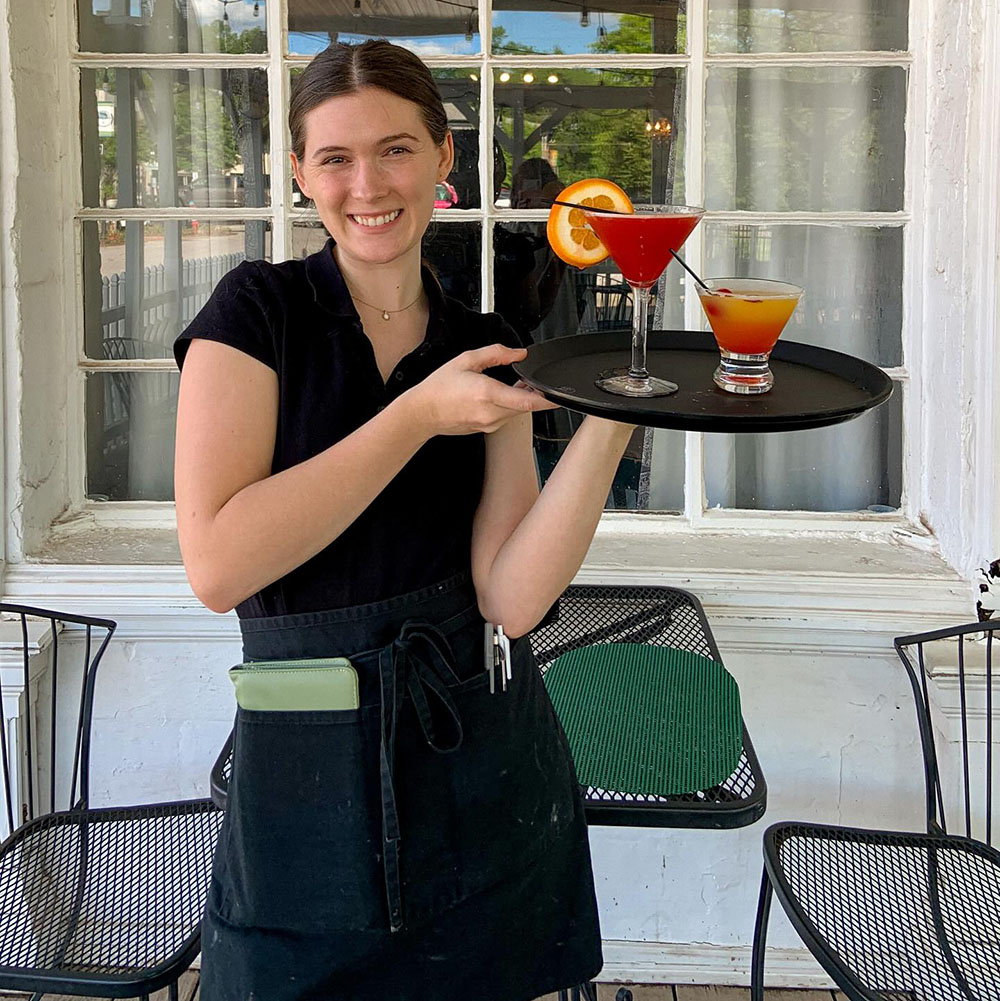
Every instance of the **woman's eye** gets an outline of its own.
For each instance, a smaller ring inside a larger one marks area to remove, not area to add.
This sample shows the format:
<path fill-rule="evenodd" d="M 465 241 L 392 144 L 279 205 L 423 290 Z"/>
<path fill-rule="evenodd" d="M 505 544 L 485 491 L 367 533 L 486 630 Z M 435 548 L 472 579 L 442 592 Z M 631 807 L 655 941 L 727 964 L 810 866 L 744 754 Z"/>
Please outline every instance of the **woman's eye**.
<path fill-rule="evenodd" d="M 398 146 L 390 148 L 387 152 L 393 155 L 403 153 L 408 153 L 411 151 L 406 147 Z"/>

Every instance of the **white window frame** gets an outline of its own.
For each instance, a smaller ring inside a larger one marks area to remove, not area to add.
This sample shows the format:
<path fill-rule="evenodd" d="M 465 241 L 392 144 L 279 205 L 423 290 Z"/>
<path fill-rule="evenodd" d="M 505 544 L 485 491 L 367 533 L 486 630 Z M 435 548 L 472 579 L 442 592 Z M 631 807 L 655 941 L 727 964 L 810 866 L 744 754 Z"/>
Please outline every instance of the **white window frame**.
<path fill-rule="evenodd" d="M 756 531 L 768 534 L 835 533 L 850 537 L 894 537 L 947 535 L 948 560 L 962 567 L 1000 537 L 1000 518 L 992 501 L 1000 479 L 992 461 L 973 477 L 954 525 L 937 509 L 946 495 L 925 467 L 944 443 L 930 431 L 921 405 L 930 380 L 921 363 L 922 332 L 937 315 L 953 312 L 960 299 L 977 360 L 973 408 L 989 421 L 973 443 L 969 461 L 990 460 L 1000 432 L 992 388 L 1000 368 L 994 346 L 998 278 L 994 255 L 974 265 L 968 287 L 978 295 L 932 298 L 921 279 L 936 238 L 925 196 L 941 177 L 952 176 L 966 165 L 956 154 L 941 167 L 927 165 L 928 131 L 954 113 L 945 96 L 946 82 L 936 88 L 927 68 L 935 64 L 931 37 L 937 20 L 955 25 L 949 39 L 955 53 L 975 41 L 984 68 L 969 81 L 973 89 L 969 134 L 985 143 L 977 162 L 985 174 L 968 178 L 967 190 L 982 198 L 985 225 L 967 227 L 978 238 L 976 252 L 996 251 L 997 195 L 986 174 L 1000 149 L 1000 128 L 994 97 L 998 74 L 994 64 L 999 33 L 995 4 L 976 11 L 984 28 L 974 39 L 953 5 L 940 0 L 912 0 L 908 53 L 746 54 L 706 54 L 707 4 L 695 2 L 688 22 L 689 52 L 681 55 L 493 56 L 490 51 L 491 22 L 486 0 L 480 0 L 481 56 L 428 58 L 430 66 L 469 67 L 479 71 L 482 121 L 493 121 L 492 71 L 495 65 L 677 67 L 686 69 L 687 200 L 696 203 L 702 198 L 703 83 L 708 66 L 752 64 L 756 66 L 899 65 L 908 69 L 904 209 L 897 213 L 710 213 L 717 221 L 878 223 L 904 227 L 903 366 L 885 371 L 904 388 L 902 508 L 896 515 L 704 510 L 701 434 L 686 434 L 686 509 L 681 517 L 627 512 L 606 512 L 598 537 L 641 540 L 647 534 Z M 271 108 L 287 108 L 289 68 L 308 62 L 308 57 L 284 55 L 286 0 L 270 0 L 265 7 L 270 52 L 259 56 L 101 54 L 77 52 L 74 4 L 67 4 L 66 47 L 70 54 L 62 73 L 68 158 L 64 170 L 73 221 L 66 238 L 67 273 L 82 274 L 79 232 L 84 220 L 190 218 L 191 212 L 171 209 L 83 209 L 79 107 L 80 67 L 165 67 L 254 66 L 267 70 Z M 67 459 L 68 511 L 106 529 L 171 529 L 175 524 L 172 503 L 86 501 L 84 494 L 86 452 L 83 421 L 77 419 Z M 291 207 L 285 117 L 280 112 L 270 120 L 271 204 L 266 210 L 198 209 L 198 219 L 270 219 L 274 260 L 288 256 L 292 223 L 315 214 Z M 67 338 L 70 383 L 69 412 L 83 415 L 84 375 L 99 370 L 173 370 L 171 359 L 112 363 L 83 358 L 82 337 Z M 492 220 L 544 218 L 544 212 L 516 212 L 487 204 L 478 210 L 450 210 L 449 218 L 483 221 L 482 273 L 483 309 L 492 306 Z M 483 190 L 491 191 L 492 138 L 488 129 L 480 129 L 480 171 Z M 82 294 L 78 287 L 67 303 L 66 318 L 71 330 L 82 331 Z M 691 258 L 699 261 L 701 243 L 697 230 L 689 244 Z M 959 431 L 968 413 L 946 420 Z M 970 14 L 982 0 L 960 0 Z M 696 305 L 689 301 L 687 322 L 694 324 Z M 9 555 L 16 561 L 24 556 L 13 545 Z M 8 448 L 8 457 L 17 459 L 18 448 Z"/>

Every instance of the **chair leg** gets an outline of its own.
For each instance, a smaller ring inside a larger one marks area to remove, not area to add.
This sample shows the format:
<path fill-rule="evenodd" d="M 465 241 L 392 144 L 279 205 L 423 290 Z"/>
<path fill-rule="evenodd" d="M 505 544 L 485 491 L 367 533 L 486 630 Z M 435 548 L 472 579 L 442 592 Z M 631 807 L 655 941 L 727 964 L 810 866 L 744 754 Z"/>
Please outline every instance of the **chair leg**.
<path fill-rule="evenodd" d="M 179 1001 L 179 981 L 175 981 L 168 986 L 168 997 L 169 1001 Z"/>
<path fill-rule="evenodd" d="M 558 997 L 559 1001 L 569 1001 L 569 992 L 565 989 L 560 989 L 558 992 Z"/>
<path fill-rule="evenodd" d="M 751 1001 L 764 1001 L 764 961 L 767 926 L 773 890 L 765 867 L 763 873 L 754 932 L 752 956 L 751 983 Z"/>

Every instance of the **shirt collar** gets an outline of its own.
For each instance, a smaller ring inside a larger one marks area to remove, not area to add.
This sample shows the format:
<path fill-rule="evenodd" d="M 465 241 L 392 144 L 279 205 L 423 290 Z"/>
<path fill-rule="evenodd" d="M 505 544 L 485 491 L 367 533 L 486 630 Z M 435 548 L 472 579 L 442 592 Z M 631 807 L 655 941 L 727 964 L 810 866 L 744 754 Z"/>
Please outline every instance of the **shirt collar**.
<path fill-rule="evenodd" d="M 345 281 L 333 253 L 335 242 L 331 236 L 320 251 L 305 258 L 305 272 L 317 305 L 335 316 L 358 320 L 358 314 Z M 446 329 L 445 319 L 446 305 L 444 294 L 437 279 L 428 266 L 421 265 L 421 277 L 429 305 L 429 317 L 427 331 L 427 340 L 435 340 L 443 337 Z"/>

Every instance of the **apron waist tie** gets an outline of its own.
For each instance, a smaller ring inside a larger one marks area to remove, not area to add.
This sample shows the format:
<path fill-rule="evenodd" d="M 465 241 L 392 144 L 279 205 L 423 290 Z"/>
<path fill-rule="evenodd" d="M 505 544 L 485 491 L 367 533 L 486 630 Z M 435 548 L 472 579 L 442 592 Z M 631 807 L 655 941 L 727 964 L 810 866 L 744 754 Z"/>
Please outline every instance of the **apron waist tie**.
<path fill-rule="evenodd" d="M 403 926 L 402 882 L 400 868 L 401 839 L 394 781 L 396 732 L 405 693 L 409 693 L 428 746 L 441 753 L 449 753 L 461 746 L 463 731 L 457 707 L 447 686 L 458 680 L 453 652 L 447 639 L 440 629 L 426 621 L 407 620 L 394 640 L 379 652 L 379 666 L 381 705 L 380 774 L 385 882 L 391 932 L 399 931 Z"/>

